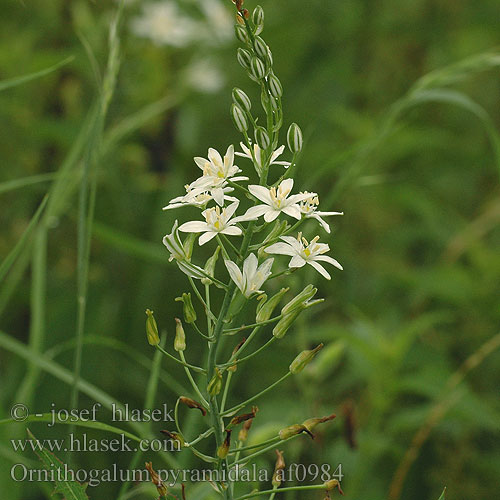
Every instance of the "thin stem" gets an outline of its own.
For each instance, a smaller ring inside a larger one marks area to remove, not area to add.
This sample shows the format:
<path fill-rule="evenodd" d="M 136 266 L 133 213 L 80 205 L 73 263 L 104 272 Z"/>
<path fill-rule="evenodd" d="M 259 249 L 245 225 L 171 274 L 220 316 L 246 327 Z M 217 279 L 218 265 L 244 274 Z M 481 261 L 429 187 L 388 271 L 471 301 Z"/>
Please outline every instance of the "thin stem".
<path fill-rule="evenodd" d="M 203 333 L 197 325 L 196 322 L 191 323 L 191 324 L 194 330 L 202 337 L 210 341 L 214 340 L 210 336 Z M 208 316 L 207 317 L 208 319 Z"/>
<path fill-rule="evenodd" d="M 186 363 L 184 359 L 182 361 L 177 358 L 169 353 L 162 347 L 160 345 L 156 345 L 157 349 L 159 350 L 166 356 L 170 359 L 183 366 L 186 368 L 190 368 L 194 371 L 202 373 L 206 372 L 203 368 L 193 365 Z M 184 357 L 181 351 L 181 358 L 185 358 Z"/>
<path fill-rule="evenodd" d="M 212 313 L 208 304 L 206 303 L 193 280 L 191 277 L 188 277 L 190 283 L 192 287 L 195 294 L 204 308 L 206 313 L 212 320 L 217 321 L 217 319 L 213 313 Z"/>
<path fill-rule="evenodd" d="M 258 354 L 263 350 L 269 346 L 275 341 L 276 341 L 276 337 L 273 336 L 263 345 L 255 351 L 249 355 L 245 357 L 238 359 L 237 359 L 232 363 L 227 363 L 223 365 L 218 365 L 221 367 L 232 366 L 236 364 L 236 365 L 249 359 L 250 359 Z"/>
<path fill-rule="evenodd" d="M 280 315 L 265 321 L 257 323 L 247 325 L 243 325 L 239 327 L 232 328 L 226 329 L 224 331 L 224 335 L 228 335 L 232 332 L 234 332 L 232 335 L 241 331 L 252 328 L 259 327 L 278 321 L 283 317 Z M 270 279 L 269 277 L 268 280 Z"/>
<path fill-rule="evenodd" d="M 293 374 L 289 371 L 283 376 L 265 389 L 254 396 L 241 403 L 230 409 L 225 411 L 221 416 L 228 416 L 233 414 L 257 399 L 272 389 Z"/>
<path fill-rule="evenodd" d="M 196 383 L 193 378 L 189 368 L 191 366 L 186 363 L 185 357 L 183 351 L 179 351 L 179 354 L 182 360 L 185 365 L 184 368 L 187 376 L 193 388 L 200 399 L 200 401 L 204 406 L 208 408 L 209 404 L 202 394 Z M 200 368 L 201 372 L 205 372 L 206 371 Z"/>
<path fill-rule="evenodd" d="M 210 289 L 210 285 L 206 283 L 205 288 L 205 296 L 206 306 L 209 311 L 211 307 Z M 212 321 L 210 315 L 207 314 L 207 330 L 209 338 L 212 338 Z"/>
<path fill-rule="evenodd" d="M 212 427 L 208 429 L 208 430 L 201 434 L 195 439 L 191 442 L 185 444 L 186 447 L 192 447 L 192 445 L 196 444 L 204 439 L 208 437 L 214 433 L 214 429 Z"/>
<path fill-rule="evenodd" d="M 275 442 L 256 452 L 240 459 L 234 461 L 231 465 L 231 467 L 233 467 L 241 463 L 246 463 L 253 459 L 254 458 L 263 454 L 275 448 L 277 443 Z M 282 444 L 283 443 L 295 438 L 301 434 L 297 434 L 282 440 L 280 440 Z"/>
<path fill-rule="evenodd" d="M 324 484 L 320 485 L 299 486 L 279 488 L 278 492 L 293 491 L 316 490 L 324 490 L 326 489 Z M 241 496 L 234 500 L 243 500 L 255 497 L 256 496 L 260 496 L 270 494 L 274 492 L 274 490 L 263 490 L 265 491 L 255 492 Z"/>
<path fill-rule="evenodd" d="M 238 258 L 241 258 L 241 256 L 238 249 L 236 247 L 225 235 L 221 235 L 224 240 L 229 246 L 231 248 Z"/>
<path fill-rule="evenodd" d="M 249 450 L 258 448 L 280 441 L 280 436 L 276 436 L 272 438 L 263 442 L 253 445 L 245 447 L 241 447 L 242 442 L 240 440 L 237 448 L 229 450 L 229 454 L 238 453 Z"/>
<path fill-rule="evenodd" d="M 224 411 L 225 406 L 232 377 L 233 373 L 232 371 L 228 371 L 228 374 L 226 378 L 226 381 L 224 390 L 220 409 L 220 412 L 223 413 Z"/>

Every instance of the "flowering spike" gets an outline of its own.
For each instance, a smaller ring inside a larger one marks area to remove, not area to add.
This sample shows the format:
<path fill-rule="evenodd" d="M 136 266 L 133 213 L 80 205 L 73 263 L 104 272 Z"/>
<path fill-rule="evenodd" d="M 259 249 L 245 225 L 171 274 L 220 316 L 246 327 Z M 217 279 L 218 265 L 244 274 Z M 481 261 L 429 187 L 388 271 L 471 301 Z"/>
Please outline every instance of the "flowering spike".
<path fill-rule="evenodd" d="M 184 351 L 186 349 L 186 345 L 185 334 L 181 320 L 177 318 L 175 318 L 176 324 L 176 332 L 174 342 L 174 349 L 178 352 Z"/>
<path fill-rule="evenodd" d="M 152 311 L 150 309 L 146 309 L 146 313 L 147 317 L 146 322 L 146 329 L 147 337 L 149 344 L 153 346 L 157 346 L 160 342 L 157 324 Z"/>
<path fill-rule="evenodd" d="M 314 358 L 318 352 L 325 346 L 321 343 L 315 349 L 311 350 L 304 350 L 294 359 L 289 368 L 291 373 L 294 374 L 300 373 Z"/>

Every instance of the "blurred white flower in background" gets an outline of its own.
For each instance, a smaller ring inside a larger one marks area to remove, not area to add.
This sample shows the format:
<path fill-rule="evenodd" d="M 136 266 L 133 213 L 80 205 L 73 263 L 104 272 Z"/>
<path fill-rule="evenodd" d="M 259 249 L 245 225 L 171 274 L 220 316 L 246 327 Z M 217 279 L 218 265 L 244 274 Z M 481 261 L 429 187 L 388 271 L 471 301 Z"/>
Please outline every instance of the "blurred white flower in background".
<path fill-rule="evenodd" d="M 213 60 L 208 58 L 203 59 L 195 59 L 189 64 L 185 70 L 184 75 L 185 82 L 189 87 L 198 92 L 205 93 L 214 93 L 220 90 L 225 85 L 225 78 L 219 68 Z"/>
<path fill-rule="evenodd" d="M 221 44 L 232 40 L 234 35 L 234 17 L 230 14 L 231 10 L 220 0 L 204 0 L 198 4 L 206 18 L 206 23 L 202 23 L 207 30 L 206 41 L 212 44 Z"/>

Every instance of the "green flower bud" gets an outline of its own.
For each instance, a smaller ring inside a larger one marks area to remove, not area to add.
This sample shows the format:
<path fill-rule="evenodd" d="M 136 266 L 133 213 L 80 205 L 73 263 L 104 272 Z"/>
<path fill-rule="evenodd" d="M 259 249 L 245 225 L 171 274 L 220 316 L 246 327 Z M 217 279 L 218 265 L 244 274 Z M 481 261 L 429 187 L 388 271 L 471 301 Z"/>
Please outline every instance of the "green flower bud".
<path fill-rule="evenodd" d="M 184 242 L 183 246 L 186 257 L 186 260 L 190 261 L 191 260 L 194 243 L 197 239 L 197 235 L 194 233 L 190 233 Z"/>
<path fill-rule="evenodd" d="M 255 138 L 257 143 L 262 150 L 264 150 L 268 149 L 271 143 L 270 140 L 267 130 L 263 127 L 258 126 L 255 130 Z"/>
<path fill-rule="evenodd" d="M 227 456 L 229 451 L 230 445 L 231 434 L 232 430 L 226 430 L 226 436 L 223 443 L 218 447 L 217 452 L 217 456 L 221 459 L 225 459 Z"/>
<path fill-rule="evenodd" d="M 295 154 L 301 152 L 303 144 L 303 140 L 302 133 L 300 127 L 296 123 L 292 123 L 289 128 L 287 134 L 287 140 L 288 146 L 291 152 Z"/>
<path fill-rule="evenodd" d="M 152 311 L 148 309 L 145 310 L 147 316 L 146 323 L 146 329 L 147 337 L 149 344 L 153 346 L 157 346 L 160 342 L 157 324 Z"/>
<path fill-rule="evenodd" d="M 243 43 L 247 44 L 249 40 L 247 32 L 245 27 L 241 25 L 235 25 L 235 34 L 237 39 Z"/>
<path fill-rule="evenodd" d="M 252 21 L 255 26 L 256 30 L 255 33 L 256 35 L 260 34 L 263 30 L 264 26 L 264 11 L 263 9 L 259 4 L 254 10 L 252 14 Z"/>
<path fill-rule="evenodd" d="M 222 388 L 222 383 L 223 383 L 221 371 L 216 367 L 215 370 L 214 374 L 207 387 L 207 390 L 210 396 L 213 397 L 219 394 Z"/>
<path fill-rule="evenodd" d="M 271 73 L 268 80 L 270 91 L 272 96 L 277 99 L 281 97 L 283 94 L 283 88 L 281 83 L 279 79 L 272 73 Z"/>
<path fill-rule="evenodd" d="M 238 88 L 234 88 L 232 92 L 232 96 L 234 103 L 240 106 L 244 111 L 249 112 L 250 112 L 252 104 L 250 99 L 246 93 L 242 90 Z"/>
<path fill-rule="evenodd" d="M 249 70 L 251 66 L 252 55 L 250 51 L 246 49 L 240 48 L 238 48 L 237 53 L 237 59 L 241 66 L 246 69 Z"/>
<path fill-rule="evenodd" d="M 317 292 L 317 288 L 313 287 L 313 285 L 309 284 L 295 297 L 287 304 L 283 307 L 281 313 L 285 315 L 299 309 L 301 310 L 305 308 L 309 300 L 312 299 Z"/>
<path fill-rule="evenodd" d="M 254 40 L 254 44 L 253 42 L 255 52 L 259 58 L 263 60 L 265 62 L 268 56 L 268 46 L 260 36 L 256 36 Z"/>
<path fill-rule="evenodd" d="M 296 319 L 299 315 L 302 309 L 300 309 L 293 312 L 283 316 L 276 325 L 273 330 L 273 336 L 279 339 L 283 338 Z"/>
<path fill-rule="evenodd" d="M 281 440 L 284 440 L 294 436 L 302 433 L 306 433 L 309 434 L 313 439 L 314 437 L 303 425 L 299 424 L 295 424 L 290 426 L 289 426 L 279 431 L 279 436 Z"/>
<path fill-rule="evenodd" d="M 189 324 L 193 323 L 197 320 L 197 315 L 193 305 L 191 297 L 191 293 L 183 293 L 181 297 L 174 298 L 178 302 L 183 302 L 183 311 L 184 321 Z"/>
<path fill-rule="evenodd" d="M 259 302 L 257 307 L 256 322 L 258 323 L 266 321 L 270 319 L 273 312 L 279 303 L 284 294 L 290 289 L 288 288 L 283 288 L 269 299 L 263 302 Z"/>
<path fill-rule="evenodd" d="M 314 358 L 318 352 L 325 346 L 321 343 L 315 349 L 311 350 L 305 350 L 300 353 L 293 361 L 290 365 L 289 369 L 292 374 L 296 374 L 301 372 Z"/>
<path fill-rule="evenodd" d="M 266 75 L 266 68 L 265 64 L 262 60 L 257 57 L 253 57 L 251 61 L 250 68 L 250 75 L 254 77 L 257 80 L 262 80 Z"/>
<path fill-rule="evenodd" d="M 234 123 L 238 131 L 242 133 L 246 132 L 248 129 L 248 121 L 245 112 L 237 105 L 233 103 L 231 106 L 231 115 Z"/>
<path fill-rule="evenodd" d="M 181 320 L 177 318 L 175 318 L 176 324 L 176 332 L 174 342 L 174 348 L 177 352 L 184 351 L 186 348 L 185 334 Z"/>
<path fill-rule="evenodd" d="M 221 248 L 222 247 L 218 246 L 217 247 L 214 253 L 207 261 L 204 269 L 207 274 L 212 277 L 214 277 L 215 273 L 215 268 Z M 213 281 L 206 277 L 201 279 L 202 284 L 206 285 L 210 285 L 214 282 Z"/>

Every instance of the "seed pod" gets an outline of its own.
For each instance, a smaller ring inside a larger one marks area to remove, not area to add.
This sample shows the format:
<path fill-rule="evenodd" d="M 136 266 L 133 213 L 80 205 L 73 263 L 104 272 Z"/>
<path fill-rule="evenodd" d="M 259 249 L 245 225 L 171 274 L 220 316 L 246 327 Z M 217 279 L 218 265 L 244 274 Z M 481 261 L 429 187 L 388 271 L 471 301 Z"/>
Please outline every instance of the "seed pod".
<path fill-rule="evenodd" d="M 287 134 L 287 140 L 288 146 L 291 152 L 295 154 L 299 153 L 302 150 L 303 142 L 302 132 L 300 128 L 296 123 L 292 123 L 289 128 Z"/>
<path fill-rule="evenodd" d="M 152 311 L 146 308 L 146 313 L 147 317 L 146 322 L 146 331 L 147 335 L 148 343 L 153 346 L 157 346 L 160 342 L 157 324 Z"/>
<path fill-rule="evenodd" d="M 281 97 L 283 94 L 283 88 L 281 83 L 274 73 L 271 73 L 268 80 L 269 86 L 270 91 L 272 96 L 277 99 Z"/>
<path fill-rule="evenodd" d="M 298 424 L 294 424 L 294 425 L 289 426 L 279 431 L 279 436 L 281 440 L 284 440 L 294 436 L 303 433 L 307 433 L 313 440 L 314 438 L 313 434 L 309 431 L 302 425 Z"/>
<path fill-rule="evenodd" d="M 191 297 L 191 293 L 183 293 L 181 297 L 174 298 L 176 302 L 183 302 L 183 313 L 184 321 L 189 324 L 194 323 L 197 318 L 196 312 L 193 305 Z"/>
<path fill-rule="evenodd" d="M 312 418 L 305 421 L 304 421 L 302 425 L 312 432 L 317 425 L 323 423 L 333 420 L 336 416 L 335 414 L 331 414 L 331 415 L 320 418 Z"/>
<path fill-rule="evenodd" d="M 263 127 L 258 126 L 255 130 L 255 138 L 258 145 L 262 150 L 264 150 L 268 149 L 271 143 L 270 140 L 267 130 Z"/>
<path fill-rule="evenodd" d="M 290 365 L 289 369 L 292 374 L 296 374 L 301 372 L 314 358 L 318 352 L 325 346 L 321 343 L 315 349 L 311 350 L 305 350 L 300 353 L 293 361 Z"/>
<path fill-rule="evenodd" d="M 160 498 L 162 497 L 166 497 L 168 493 L 166 485 L 163 483 L 159 476 L 153 468 L 152 463 L 153 462 L 146 462 L 145 465 L 146 468 L 149 473 L 151 478 L 151 482 L 155 485 L 160 496 Z"/>
<path fill-rule="evenodd" d="M 248 121 L 245 112 L 237 105 L 233 103 L 231 106 L 231 116 L 236 127 L 239 132 L 243 133 L 248 130 Z"/>
<path fill-rule="evenodd" d="M 227 456 L 229 451 L 230 445 L 231 434 L 232 430 L 226 430 L 226 436 L 223 443 L 218 447 L 217 452 L 217 456 L 221 459 L 225 459 Z"/>
<path fill-rule="evenodd" d="M 305 307 L 305 305 L 309 300 L 313 298 L 317 291 L 317 288 L 313 287 L 313 285 L 309 284 L 295 297 L 287 304 L 283 307 L 281 311 L 283 315 L 293 312 L 298 309 L 301 310 Z"/>
<path fill-rule="evenodd" d="M 300 314 L 301 310 L 298 310 L 291 313 L 285 315 L 281 318 L 273 329 L 272 335 L 279 339 L 283 338 L 295 320 Z"/>
<path fill-rule="evenodd" d="M 219 394 L 221 390 L 222 386 L 222 373 L 216 366 L 214 374 L 207 387 L 207 390 L 210 396 L 213 397 Z"/>
<path fill-rule="evenodd" d="M 245 27 L 240 24 L 236 25 L 235 26 L 235 34 L 237 39 L 243 43 L 246 44 L 249 42 L 248 35 Z M 241 16 L 237 16 L 237 18 L 239 17 Z"/>
<path fill-rule="evenodd" d="M 253 44 L 255 52 L 258 57 L 264 61 L 266 61 L 268 54 L 268 47 L 264 40 L 259 36 L 256 36 Z"/>
<path fill-rule="evenodd" d="M 262 80 L 266 75 L 266 68 L 265 64 L 262 60 L 257 57 L 253 57 L 250 64 L 250 74 L 257 80 Z"/>
<path fill-rule="evenodd" d="M 185 442 L 182 436 L 179 434 L 175 432 L 171 432 L 167 430 L 160 430 L 161 433 L 165 435 L 171 440 L 173 444 L 175 449 L 178 451 L 184 447 L 185 446 Z"/>
<path fill-rule="evenodd" d="M 205 408 L 198 402 L 190 398 L 189 398 L 182 396 L 180 397 L 179 398 L 179 402 L 180 402 L 193 409 L 199 409 L 204 417 L 207 413 Z"/>
<path fill-rule="evenodd" d="M 184 351 L 186 348 L 185 334 L 181 320 L 177 318 L 175 318 L 176 324 L 176 333 L 174 341 L 174 348 L 177 352 Z"/>
<path fill-rule="evenodd" d="M 290 289 L 288 288 L 283 288 L 268 300 L 263 303 L 259 303 L 257 308 L 256 321 L 258 323 L 266 321 L 270 319 L 272 314 L 279 303 L 284 294 Z"/>
<path fill-rule="evenodd" d="M 234 88 L 232 92 L 232 94 L 233 102 L 242 108 L 245 112 L 250 112 L 252 104 L 250 99 L 246 93 L 242 90 L 238 88 Z"/>
<path fill-rule="evenodd" d="M 207 261 L 204 269 L 207 274 L 212 277 L 214 277 L 215 273 L 215 268 L 221 248 L 222 247 L 218 246 L 217 247 L 214 253 Z M 210 285 L 214 282 L 213 281 L 206 277 L 205 277 L 201 279 L 202 284 L 206 285 Z"/>
<path fill-rule="evenodd" d="M 263 9 L 259 4 L 254 10 L 252 14 L 252 21 L 255 26 L 255 33 L 256 35 L 260 34 L 263 30 L 264 26 L 264 11 Z"/>
<path fill-rule="evenodd" d="M 283 481 L 283 471 L 286 465 L 284 460 L 283 453 L 276 449 L 277 458 L 273 475 L 272 480 L 272 484 L 274 488 L 278 488 Z"/>
<path fill-rule="evenodd" d="M 250 420 L 245 421 L 238 435 L 238 440 L 242 442 L 246 441 L 248 437 L 248 433 L 252 425 L 253 421 L 253 419 L 248 419 Z"/>
<path fill-rule="evenodd" d="M 237 53 L 237 59 L 241 66 L 246 69 L 249 70 L 251 66 L 252 55 L 250 51 L 246 49 L 242 48 L 238 48 Z"/>
<path fill-rule="evenodd" d="M 254 406 L 253 406 L 251 412 L 233 417 L 230 422 L 226 428 L 226 430 L 230 430 L 231 429 L 235 426 L 240 424 L 241 423 L 252 419 L 255 418 L 256 414 L 258 411 L 258 407 Z"/>

